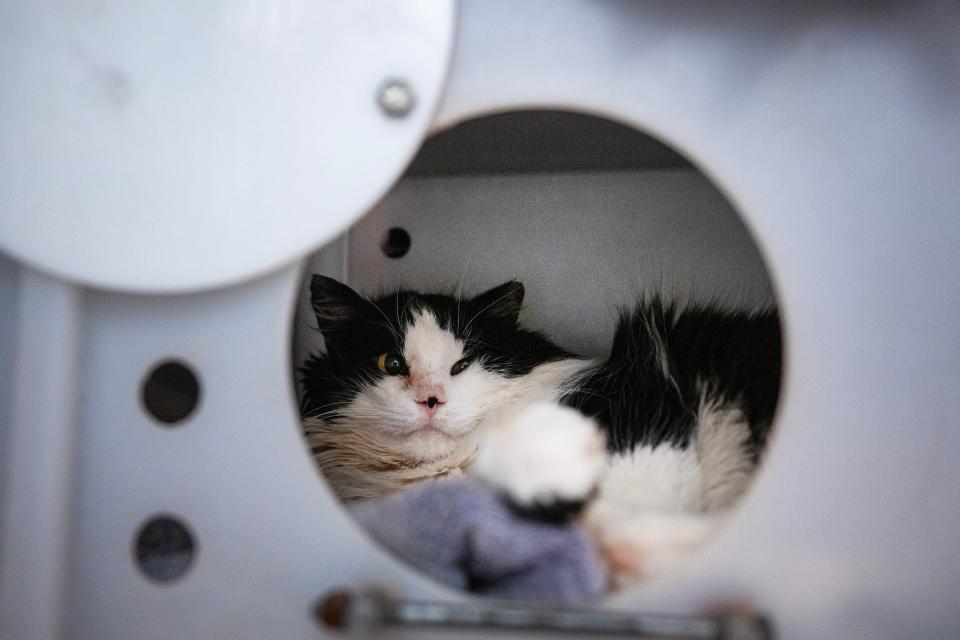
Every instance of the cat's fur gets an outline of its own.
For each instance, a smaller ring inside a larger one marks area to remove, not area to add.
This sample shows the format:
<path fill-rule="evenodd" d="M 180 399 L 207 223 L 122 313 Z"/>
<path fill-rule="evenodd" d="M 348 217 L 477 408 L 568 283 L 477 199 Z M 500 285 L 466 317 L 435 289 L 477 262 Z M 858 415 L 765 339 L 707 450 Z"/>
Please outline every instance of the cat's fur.
<path fill-rule="evenodd" d="M 746 488 L 769 432 L 780 384 L 780 328 L 776 311 L 724 312 L 709 308 L 676 309 L 653 298 L 622 314 L 609 357 L 599 363 L 573 356 L 538 333 L 521 328 L 518 321 L 524 291 L 519 282 L 509 282 L 470 299 L 403 291 L 367 300 L 336 280 L 314 275 L 311 284 L 311 300 L 327 351 L 310 357 L 300 370 L 305 432 L 313 454 L 339 496 L 346 501 L 383 495 L 415 481 L 462 473 L 475 459 L 482 433 L 531 419 L 538 429 L 550 429 L 548 414 L 524 411 L 535 403 L 571 408 L 596 421 L 606 440 L 610 464 L 598 487 L 581 486 L 570 495 L 547 495 L 524 484 L 533 481 L 520 472 L 498 479 L 520 507 L 549 516 L 551 506 L 569 507 L 596 490 L 587 519 L 621 575 L 649 575 L 695 546 Z M 402 375 L 386 375 L 376 368 L 379 354 L 402 354 L 409 369 Z M 464 357 L 471 362 L 461 373 L 450 369 Z"/>

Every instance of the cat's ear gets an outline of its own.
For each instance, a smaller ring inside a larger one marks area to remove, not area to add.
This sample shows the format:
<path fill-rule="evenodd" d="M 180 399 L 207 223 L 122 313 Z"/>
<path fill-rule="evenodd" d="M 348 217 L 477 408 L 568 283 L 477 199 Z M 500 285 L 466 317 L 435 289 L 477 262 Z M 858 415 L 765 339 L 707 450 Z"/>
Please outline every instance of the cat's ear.
<path fill-rule="evenodd" d="M 524 287 L 521 282 L 512 280 L 478 295 L 471 300 L 471 304 L 477 316 L 501 320 L 507 320 L 516 324 L 524 296 Z"/>
<path fill-rule="evenodd" d="M 346 285 L 334 279 L 318 274 L 314 274 L 310 282 L 311 304 L 317 319 L 318 327 L 321 332 L 335 331 L 343 329 L 348 325 L 356 323 L 366 317 L 366 312 L 369 308 L 369 303 L 352 289 Z"/>

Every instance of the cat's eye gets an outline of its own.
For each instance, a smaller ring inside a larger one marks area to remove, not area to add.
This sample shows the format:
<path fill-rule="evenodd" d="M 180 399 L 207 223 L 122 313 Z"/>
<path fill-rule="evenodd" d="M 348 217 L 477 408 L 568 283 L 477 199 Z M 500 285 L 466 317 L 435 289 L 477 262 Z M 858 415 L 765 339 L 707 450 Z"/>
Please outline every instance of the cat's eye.
<path fill-rule="evenodd" d="M 384 353 L 377 358 L 377 367 L 382 373 L 393 376 L 403 374 L 406 370 L 406 364 L 402 356 L 396 354 Z"/>
<path fill-rule="evenodd" d="M 469 358 L 463 358 L 455 363 L 452 367 L 450 372 L 451 376 L 455 376 L 462 372 L 468 368 L 471 362 Z"/>

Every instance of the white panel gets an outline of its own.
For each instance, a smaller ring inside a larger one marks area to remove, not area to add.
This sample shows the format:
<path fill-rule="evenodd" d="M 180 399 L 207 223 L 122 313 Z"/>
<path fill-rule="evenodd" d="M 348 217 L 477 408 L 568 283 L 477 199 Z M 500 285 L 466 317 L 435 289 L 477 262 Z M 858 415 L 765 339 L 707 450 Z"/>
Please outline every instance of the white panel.
<path fill-rule="evenodd" d="M 0 431 L 0 460 L 4 477 L 0 479 L 0 506 L 3 510 L 0 531 L 0 637 L 28 640 L 56 639 L 64 630 L 63 602 L 66 596 L 67 562 L 72 530 L 68 517 L 72 498 L 72 478 L 76 460 L 74 423 L 80 378 L 78 351 L 81 296 L 78 288 L 26 269 L 20 271 L 18 285 L 0 292 L 17 296 L 3 299 L 5 307 L 16 311 L 15 352 L 6 381 L 13 398 L 8 413 L 0 414 L 4 426 Z"/>
<path fill-rule="evenodd" d="M 11 416 L 13 392 L 12 385 L 6 382 L 12 380 L 15 369 L 17 342 L 17 328 L 20 282 L 21 278 L 19 265 L 0 253 L 0 416 Z M 0 419 L 0 442 L 4 442 L 9 420 Z M 0 483 L 4 482 L 4 462 L 0 459 Z M 3 507 L 0 503 L 0 527 L 2 527 Z"/>
<path fill-rule="evenodd" d="M 715 542 L 673 576 L 610 599 L 610 605 L 690 611 L 724 598 L 747 599 L 770 611 L 784 637 L 953 637 L 960 626 L 957 598 L 960 557 L 954 550 L 960 518 L 959 342 L 957 338 L 960 312 L 956 249 L 960 244 L 960 109 L 960 8 L 955 3 L 859 4 L 840 10 L 799 3 L 770 12 L 744 2 L 719 4 L 465 1 L 450 83 L 438 119 L 439 127 L 487 111 L 544 106 L 602 112 L 652 131 L 688 155 L 732 197 L 768 258 L 787 326 L 787 375 L 776 436 L 760 479 L 738 515 Z"/>
<path fill-rule="evenodd" d="M 319 477 L 303 444 L 292 390 L 289 357 L 292 295 L 298 280 L 297 271 L 289 269 L 248 284 L 211 293 L 155 297 L 102 293 L 89 294 L 80 356 L 85 374 L 78 389 L 82 404 L 76 420 L 81 436 L 73 495 L 68 629 L 70 638 L 310 638 L 318 635 L 310 610 L 316 598 L 333 587 L 384 581 L 406 590 L 438 596 L 441 591 L 388 559 L 351 523 Z M 194 566 L 178 582 L 152 584 L 140 574 L 131 552 L 135 534 L 145 520 L 160 512 L 181 517 L 196 536 L 197 550 Z M 176 426 L 160 426 L 140 405 L 140 386 L 145 375 L 158 361 L 168 358 L 185 360 L 198 374 L 202 393 L 195 413 Z"/>
<path fill-rule="evenodd" d="M 349 234 L 348 281 L 359 290 L 372 293 L 403 287 L 424 291 L 461 291 L 469 296 L 514 277 L 526 284 L 525 321 L 529 327 L 544 330 L 566 348 L 588 355 L 606 355 L 619 305 L 630 305 L 645 292 L 665 290 L 680 299 L 715 298 L 731 306 L 753 306 L 772 303 L 772 291 L 762 261 L 738 215 L 702 175 L 690 169 L 569 174 L 535 174 L 403 179 Z M 412 235 L 410 253 L 399 259 L 387 258 L 379 248 L 388 228 L 399 225 Z M 340 244 L 333 244 L 312 261 L 309 271 L 325 272 L 333 256 L 341 255 Z M 306 307 L 297 328 L 312 326 L 312 315 Z"/>
<path fill-rule="evenodd" d="M 37 3 L 26 0 L 0 4 L 0 247 L 36 266 L 85 283 L 141 291 L 183 291 L 226 284 L 286 264 L 336 235 L 386 190 L 415 151 L 430 119 L 445 76 L 453 29 L 452 1 L 405 0 L 400 2 L 307 2 L 300 0 L 248 0 L 233 2 L 158 1 L 77 3 L 66 0 Z M 415 105 L 407 117 L 388 117 L 377 104 L 378 89 L 389 78 L 403 79 L 414 93 Z"/>

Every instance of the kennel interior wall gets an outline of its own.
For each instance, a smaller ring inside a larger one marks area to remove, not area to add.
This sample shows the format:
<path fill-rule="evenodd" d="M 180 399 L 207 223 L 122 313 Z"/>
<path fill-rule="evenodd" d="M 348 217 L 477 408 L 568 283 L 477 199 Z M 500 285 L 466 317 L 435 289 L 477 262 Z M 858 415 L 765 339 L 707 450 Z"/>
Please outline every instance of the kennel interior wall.
<path fill-rule="evenodd" d="M 619 310 L 654 292 L 684 303 L 714 302 L 728 308 L 753 309 L 775 305 L 773 287 L 758 248 L 738 213 L 707 177 L 671 149 L 634 129 L 596 118 L 569 113 L 543 111 L 500 114 L 457 126 L 427 142 L 404 177 L 360 221 L 308 260 L 295 329 L 295 362 L 322 348 L 309 303 L 309 274 L 320 273 L 341 279 L 368 295 L 404 288 L 421 291 L 475 294 L 512 278 L 525 283 L 524 323 L 545 332 L 569 350 L 588 356 L 605 356 Z M 411 236 L 410 250 L 400 258 L 388 257 L 382 247 L 390 228 L 401 228 Z"/>

